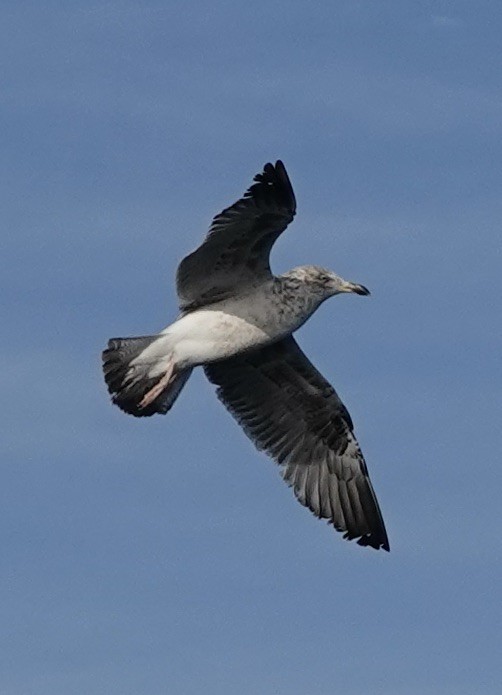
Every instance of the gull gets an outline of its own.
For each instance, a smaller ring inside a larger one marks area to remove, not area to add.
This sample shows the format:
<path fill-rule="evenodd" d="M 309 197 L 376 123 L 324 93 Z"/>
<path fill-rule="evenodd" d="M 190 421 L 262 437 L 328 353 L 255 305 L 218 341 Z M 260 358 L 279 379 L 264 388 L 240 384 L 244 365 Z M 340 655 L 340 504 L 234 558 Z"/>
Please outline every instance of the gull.
<path fill-rule="evenodd" d="M 217 386 L 217 395 L 257 448 L 268 454 L 280 466 L 283 477 L 300 503 L 360 545 L 389 551 L 387 533 L 359 444 L 354 436 L 352 419 L 333 387 L 310 362 L 292 336 L 327 298 L 343 293 L 370 294 L 366 288 L 319 266 L 303 265 L 276 277 L 270 269 L 269 256 L 274 243 L 296 215 L 296 199 L 283 162 L 267 163 L 242 198 L 216 216 L 203 243 L 181 261 L 177 270 L 176 285 L 181 315 L 157 335 L 110 339 L 102 355 L 104 376 L 113 403 L 127 413 L 137 417 L 168 413 L 195 367 L 202 366 L 209 381 Z"/>

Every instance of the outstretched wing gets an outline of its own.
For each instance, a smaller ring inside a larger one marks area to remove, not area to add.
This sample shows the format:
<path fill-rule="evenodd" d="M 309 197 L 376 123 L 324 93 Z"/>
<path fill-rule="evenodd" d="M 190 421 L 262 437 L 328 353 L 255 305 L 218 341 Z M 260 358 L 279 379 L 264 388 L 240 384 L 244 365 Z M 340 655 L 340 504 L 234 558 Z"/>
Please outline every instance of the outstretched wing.
<path fill-rule="evenodd" d="M 327 519 L 349 539 L 357 538 L 360 545 L 389 550 L 389 544 L 383 520 L 362 453 L 352 431 L 353 427 L 350 416 L 333 388 L 309 361 L 291 336 L 279 342 L 248 354 L 205 366 L 205 372 L 210 381 L 218 386 L 217 395 L 258 448 L 267 452 L 282 468 L 283 477 L 292 488 L 298 500 L 318 517 Z"/>
<path fill-rule="evenodd" d="M 181 261 L 177 271 L 177 290 L 181 309 L 185 311 L 218 301 L 242 292 L 247 286 L 253 286 L 270 276 L 269 255 L 274 242 L 292 220 L 296 210 L 295 196 L 285 168 L 281 161 L 277 161 L 275 166 L 270 163 L 266 164 L 262 173 L 254 177 L 255 182 L 241 199 L 215 217 L 205 240 L 200 247 Z"/>

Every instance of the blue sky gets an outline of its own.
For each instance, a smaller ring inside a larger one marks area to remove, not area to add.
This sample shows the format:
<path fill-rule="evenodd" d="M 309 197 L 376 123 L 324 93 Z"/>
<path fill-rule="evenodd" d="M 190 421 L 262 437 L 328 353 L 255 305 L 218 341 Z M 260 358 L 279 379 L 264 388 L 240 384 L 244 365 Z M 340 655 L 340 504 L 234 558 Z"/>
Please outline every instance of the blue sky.
<path fill-rule="evenodd" d="M 501 4 L 487 1 L 220 2 L 13 2 L 2 5 L 1 204 L 4 231 L 0 243 L 3 387 L 0 506 L 1 695 L 147 695 L 176 694 L 351 695 L 495 695 L 502 679 L 500 651 L 501 328 L 500 324 L 502 180 Z M 136 421 L 110 406 L 100 372 L 100 352 L 109 337 L 158 331 L 177 315 L 173 277 L 179 260 L 200 242 L 213 215 L 240 196 L 266 160 L 284 159 L 298 198 L 298 217 L 273 251 L 273 266 L 279 272 L 304 262 L 321 263 L 371 288 L 372 298 L 340 297 L 326 303 L 297 336 L 301 346 L 337 388 L 352 415 L 387 524 L 392 553 L 377 553 L 347 542 L 297 504 L 272 463 L 255 450 L 217 400 L 201 372 L 194 375 L 169 416 Z"/>

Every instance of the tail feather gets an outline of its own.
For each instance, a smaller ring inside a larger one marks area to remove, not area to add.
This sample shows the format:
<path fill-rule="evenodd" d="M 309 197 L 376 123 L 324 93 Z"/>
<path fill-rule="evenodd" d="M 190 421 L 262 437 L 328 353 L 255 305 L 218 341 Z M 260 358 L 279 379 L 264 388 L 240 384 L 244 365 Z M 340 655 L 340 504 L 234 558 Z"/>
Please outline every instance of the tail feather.
<path fill-rule="evenodd" d="M 154 335 L 128 338 L 116 338 L 109 340 L 107 348 L 102 354 L 104 377 L 113 403 L 126 413 L 139 417 L 151 416 L 156 413 L 164 414 L 169 411 L 189 377 L 192 370 L 188 369 L 178 372 L 169 385 L 157 398 L 144 408 L 140 408 L 139 405 L 146 393 L 155 386 L 159 379 L 159 374 L 150 375 L 156 360 L 149 359 L 141 360 L 141 354 L 159 337 Z"/>

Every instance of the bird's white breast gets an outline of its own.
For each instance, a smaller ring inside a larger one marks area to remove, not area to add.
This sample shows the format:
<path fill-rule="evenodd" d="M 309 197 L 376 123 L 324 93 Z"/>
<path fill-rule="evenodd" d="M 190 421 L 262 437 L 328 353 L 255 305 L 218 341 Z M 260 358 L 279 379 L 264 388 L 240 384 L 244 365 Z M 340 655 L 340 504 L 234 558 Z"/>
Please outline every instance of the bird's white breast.
<path fill-rule="evenodd" d="M 269 285 L 258 288 L 245 296 L 234 298 L 190 312 L 165 329 L 162 333 L 173 347 L 177 363 L 188 366 L 213 362 L 274 342 L 295 330 L 307 318 L 285 310 L 271 292 Z"/>

